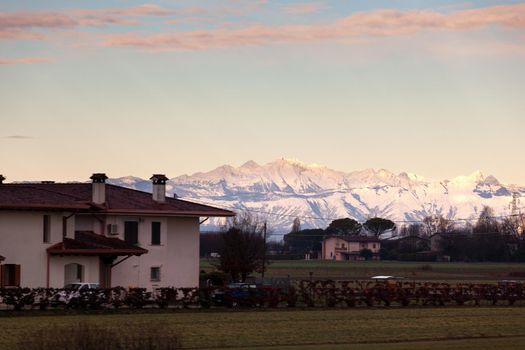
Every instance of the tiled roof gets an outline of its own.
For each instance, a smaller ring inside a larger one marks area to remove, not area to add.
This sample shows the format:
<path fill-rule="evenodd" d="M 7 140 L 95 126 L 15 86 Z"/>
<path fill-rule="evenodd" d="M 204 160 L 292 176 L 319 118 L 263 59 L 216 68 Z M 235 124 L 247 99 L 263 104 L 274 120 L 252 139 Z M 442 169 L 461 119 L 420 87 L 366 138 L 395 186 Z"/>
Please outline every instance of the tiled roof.
<path fill-rule="evenodd" d="M 377 237 L 373 236 L 352 235 L 338 236 L 333 235 L 335 236 L 329 236 L 324 239 L 336 238 L 341 239 L 347 242 L 371 243 L 379 243 L 380 241 Z"/>
<path fill-rule="evenodd" d="M 40 186 L 21 184 L 12 185 L 0 184 L 0 209 L 37 209 L 41 208 L 56 209 L 89 209 L 90 207 L 89 203 L 80 199 L 80 198 L 56 191 L 51 191 L 42 186 Z"/>
<path fill-rule="evenodd" d="M 168 197 L 164 203 L 160 203 L 153 200 L 151 193 L 144 192 L 108 184 L 106 184 L 106 203 L 98 205 L 91 202 L 92 194 L 92 183 L 36 183 L 34 184 L 0 184 L 0 209 L 43 209 L 72 210 L 76 209 L 82 211 L 92 210 L 109 213 L 148 214 L 188 216 L 210 216 L 221 217 L 234 216 L 233 212 L 205 205 Z"/>
<path fill-rule="evenodd" d="M 86 231 L 80 231 L 75 233 L 75 239 L 64 238 L 62 242 L 56 244 L 48 248 L 47 252 L 52 255 L 66 255 L 70 254 L 87 255 L 141 255 L 147 253 L 147 250 L 128 243 L 127 242 L 117 238 L 112 238 Z"/>

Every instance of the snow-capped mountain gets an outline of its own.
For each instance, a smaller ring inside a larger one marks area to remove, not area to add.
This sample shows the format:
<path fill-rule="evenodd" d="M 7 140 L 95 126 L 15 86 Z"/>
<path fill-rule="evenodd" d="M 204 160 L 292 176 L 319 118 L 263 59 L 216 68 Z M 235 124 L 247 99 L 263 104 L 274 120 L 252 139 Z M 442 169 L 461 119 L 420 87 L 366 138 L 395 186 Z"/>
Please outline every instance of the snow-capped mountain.
<path fill-rule="evenodd" d="M 225 165 L 208 172 L 176 177 L 168 181 L 167 190 L 169 194 L 176 193 L 179 197 L 235 210 L 248 210 L 267 219 L 274 233 L 288 233 L 294 217 L 300 217 L 302 227 L 325 227 L 335 218 L 352 217 L 359 221 L 376 216 L 397 220 L 420 220 L 427 216 L 439 214 L 451 219 L 475 219 L 484 205 L 490 206 L 500 215 L 510 214 L 512 194 L 525 195 L 525 187 L 501 184 L 494 176 L 484 176 L 479 170 L 468 176 L 461 176 L 448 180 L 439 181 L 427 180 L 417 175 L 404 173 L 396 174 L 384 169 L 377 170 L 369 169 L 347 173 L 330 169 L 316 164 L 305 164 L 295 159 L 280 159 L 262 166 L 251 160 L 239 167 Z M 151 192 L 151 181 L 133 177 L 124 177 L 110 180 L 111 183 Z M 209 229 L 218 222 L 211 221 Z"/>

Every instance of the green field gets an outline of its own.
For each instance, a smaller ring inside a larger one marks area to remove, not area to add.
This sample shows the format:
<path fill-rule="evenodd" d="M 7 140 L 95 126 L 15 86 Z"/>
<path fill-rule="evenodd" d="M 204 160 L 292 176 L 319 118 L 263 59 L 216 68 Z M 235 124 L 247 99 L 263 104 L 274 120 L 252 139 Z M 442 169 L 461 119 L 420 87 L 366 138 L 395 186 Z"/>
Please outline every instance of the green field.
<path fill-rule="evenodd" d="M 313 279 L 367 279 L 375 275 L 392 275 L 404 277 L 408 280 L 424 280 L 458 282 L 464 281 L 479 282 L 494 282 L 505 279 L 525 279 L 525 263 L 437 263 L 415 262 L 381 261 L 346 262 L 313 260 L 309 261 L 298 260 L 294 261 L 272 261 L 268 268 L 266 276 L 271 277 L 298 279 L 308 279 L 311 271 Z M 207 271 L 211 271 L 215 268 L 206 260 L 201 260 L 201 268 Z"/>
<path fill-rule="evenodd" d="M 0 349 L 17 350 L 16 346 L 19 340 L 35 330 L 66 325 L 70 327 L 83 323 L 91 323 L 115 330 L 116 334 L 134 329 L 146 329 L 147 325 L 160 328 L 167 333 L 177 335 L 185 349 L 349 349 L 357 350 L 448 349 L 474 350 L 493 348 L 500 350 L 525 348 L 525 307 L 410 307 L 406 308 L 288 309 L 229 310 L 225 309 L 199 310 L 130 310 L 78 313 L 63 311 L 48 311 L 0 312 Z M 299 279 L 309 278 L 311 271 L 314 279 L 366 279 L 374 275 L 382 274 L 402 276 L 410 280 L 427 280 L 457 282 L 467 281 L 492 282 L 503 279 L 525 279 L 525 264 L 465 263 L 375 262 L 294 261 L 274 261 L 266 272 L 268 277 Z M 201 260 L 201 268 L 211 272 L 214 268 L 207 260 Z"/>
<path fill-rule="evenodd" d="M 19 337 L 24 336 L 29 330 L 66 324 L 73 327 L 80 322 L 92 322 L 124 332 L 121 324 L 147 324 L 158 323 L 165 331 L 179 335 L 184 348 L 193 349 L 257 348 L 262 349 L 424 349 L 485 349 L 492 347 L 499 349 L 523 349 L 525 344 L 525 330 L 522 325 L 525 320 L 525 308 L 496 307 L 474 308 L 470 307 L 460 308 L 373 309 L 299 310 L 219 311 L 182 311 L 153 313 L 141 312 L 130 314 L 115 314 L 56 316 L 49 315 L 0 317 L 0 349 L 13 349 Z"/>

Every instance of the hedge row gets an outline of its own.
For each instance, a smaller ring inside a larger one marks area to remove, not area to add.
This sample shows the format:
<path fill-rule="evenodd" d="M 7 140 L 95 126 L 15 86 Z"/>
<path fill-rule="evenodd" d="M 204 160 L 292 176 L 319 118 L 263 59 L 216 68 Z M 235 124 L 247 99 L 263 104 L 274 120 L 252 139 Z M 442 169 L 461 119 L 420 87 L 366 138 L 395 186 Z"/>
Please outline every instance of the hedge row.
<path fill-rule="evenodd" d="M 385 306 L 434 305 L 439 306 L 468 304 L 473 305 L 525 305 L 525 287 L 523 283 L 482 284 L 459 284 L 453 285 L 442 283 L 381 282 L 358 281 L 302 281 L 284 288 L 262 286 L 254 288 L 159 288 L 153 293 L 141 288 L 125 289 L 121 287 L 78 291 L 59 289 L 44 289 L 14 288 L 0 289 L 0 308 L 20 310 L 25 309 L 72 308 L 84 309 L 154 308 L 165 308 L 170 307 L 187 308 L 232 307 L 238 306 L 251 307 L 330 307 Z"/>

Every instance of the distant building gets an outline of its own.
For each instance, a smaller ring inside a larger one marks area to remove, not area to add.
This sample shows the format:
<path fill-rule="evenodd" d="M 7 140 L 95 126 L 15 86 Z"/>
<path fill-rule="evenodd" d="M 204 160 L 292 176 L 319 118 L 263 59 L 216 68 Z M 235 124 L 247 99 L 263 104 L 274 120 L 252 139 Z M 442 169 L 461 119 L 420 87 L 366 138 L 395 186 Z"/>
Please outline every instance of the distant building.
<path fill-rule="evenodd" d="M 383 247 L 384 249 L 395 250 L 408 253 L 412 253 L 429 250 L 430 244 L 430 239 L 425 237 L 421 237 L 416 235 L 409 235 L 409 236 L 390 238 L 391 239 L 382 240 Z"/>
<path fill-rule="evenodd" d="M 321 257 L 325 260 L 349 261 L 366 260 L 361 254 L 362 249 L 367 249 L 371 251 L 373 260 L 380 260 L 379 251 L 381 247 L 381 241 L 376 237 L 346 235 L 348 236 L 330 236 L 323 239 L 322 244 L 322 252 Z"/>
<path fill-rule="evenodd" d="M 230 211 L 168 197 L 165 196 L 166 176 L 157 174 L 152 177 L 153 194 L 107 184 L 105 174 L 93 174 L 91 183 L 56 183 L 48 181 L 41 183 L 5 184 L 0 175 L 0 254 L 5 258 L 0 258 L 0 286 L 45 287 L 60 288 L 69 283 L 81 282 L 98 283 L 103 287 L 121 286 L 154 289 L 160 287 L 195 287 L 199 285 L 199 235 L 200 217 L 229 217 L 235 214 Z"/>

